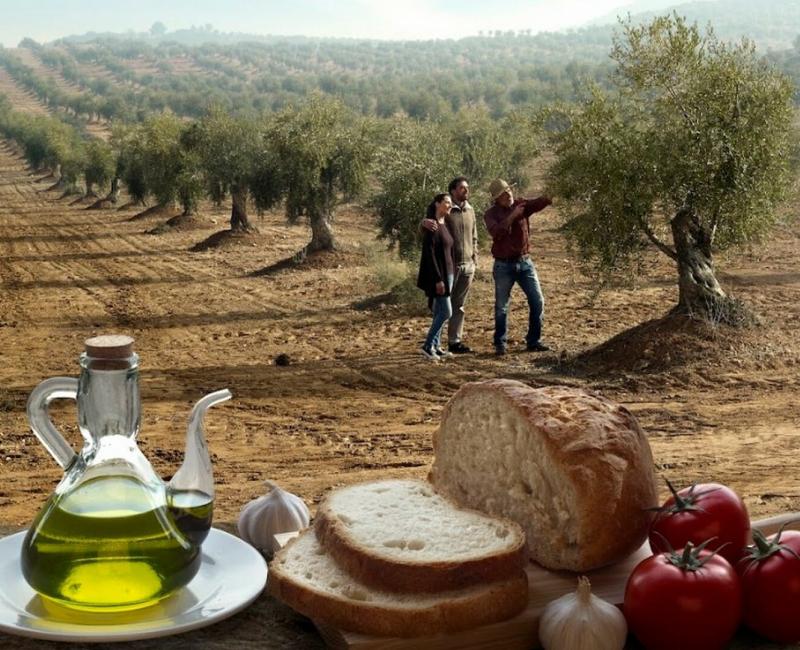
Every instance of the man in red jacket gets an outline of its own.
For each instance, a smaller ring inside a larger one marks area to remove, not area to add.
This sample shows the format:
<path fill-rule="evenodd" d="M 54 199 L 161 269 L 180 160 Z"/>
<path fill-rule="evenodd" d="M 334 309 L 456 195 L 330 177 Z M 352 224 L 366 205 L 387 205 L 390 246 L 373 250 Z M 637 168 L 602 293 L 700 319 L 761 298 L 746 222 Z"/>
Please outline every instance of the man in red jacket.
<path fill-rule="evenodd" d="M 496 354 L 504 355 L 507 350 L 508 311 L 513 284 L 518 283 L 527 297 L 529 308 L 529 322 L 526 340 L 528 351 L 549 351 L 549 347 L 540 340 L 543 320 L 544 299 L 534 264 L 529 255 L 529 219 L 532 214 L 542 210 L 553 203 L 549 197 L 544 196 L 533 199 L 514 199 L 511 187 L 503 179 L 495 179 L 490 185 L 489 190 L 493 203 L 484 215 L 484 220 L 493 240 L 491 252 L 494 258 L 493 275 L 495 283 L 495 325 L 494 342 Z"/>

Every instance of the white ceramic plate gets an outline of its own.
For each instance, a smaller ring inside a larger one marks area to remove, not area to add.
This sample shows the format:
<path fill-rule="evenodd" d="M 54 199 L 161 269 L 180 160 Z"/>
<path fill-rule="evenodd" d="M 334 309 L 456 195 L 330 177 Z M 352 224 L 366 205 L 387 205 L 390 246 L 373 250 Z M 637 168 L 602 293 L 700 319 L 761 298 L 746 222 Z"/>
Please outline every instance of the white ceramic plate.
<path fill-rule="evenodd" d="M 96 613 L 73 612 L 60 607 L 49 605 L 30 588 L 21 573 L 20 551 L 25 531 L 0 539 L 0 630 L 17 635 L 48 640 L 93 642 L 133 640 L 171 635 L 210 625 L 240 611 L 256 599 L 265 586 L 267 575 L 266 561 L 255 549 L 236 537 L 217 529 L 212 529 L 203 544 L 202 563 L 198 573 L 186 587 L 153 606 L 128 613 Z"/>

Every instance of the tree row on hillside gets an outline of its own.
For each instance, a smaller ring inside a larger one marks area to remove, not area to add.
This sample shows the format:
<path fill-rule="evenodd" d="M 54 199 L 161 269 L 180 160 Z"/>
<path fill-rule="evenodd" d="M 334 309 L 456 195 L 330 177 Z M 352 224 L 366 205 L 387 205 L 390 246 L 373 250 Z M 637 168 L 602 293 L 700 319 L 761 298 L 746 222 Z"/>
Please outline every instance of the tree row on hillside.
<path fill-rule="evenodd" d="M 79 193 L 81 183 L 89 196 L 95 196 L 95 190 L 104 188 L 113 177 L 115 160 L 111 148 L 100 140 L 86 138 L 79 129 L 55 117 L 35 115 L 14 111 L 6 98 L 0 94 L 0 133 L 19 144 L 32 168 L 36 170 L 49 169 L 57 180 L 56 187 L 67 193 Z"/>
<path fill-rule="evenodd" d="M 147 114 L 168 109 L 184 117 L 201 118 L 212 105 L 240 113 L 283 110 L 317 90 L 338 98 L 357 113 L 382 117 L 405 115 L 419 119 L 453 115 L 466 106 L 485 105 L 496 118 L 520 108 L 580 99 L 586 80 L 605 85 L 612 64 L 607 55 L 612 30 L 604 26 L 563 34 L 516 35 L 511 37 L 479 37 L 423 42 L 330 41 L 314 39 L 278 39 L 273 42 L 190 46 L 175 43 L 101 39 L 79 44 L 64 42 L 46 48 L 26 38 L 24 42 L 42 61 L 85 90 L 81 97 L 56 92 L 51 84 L 31 78 L 31 72 L 14 65 L 10 72 L 50 105 L 65 106 L 71 113 L 129 121 L 141 121 Z M 800 79 L 800 67 L 790 51 L 767 54 L 789 74 Z M 85 64 L 96 66 L 93 75 L 85 73 Z M 97 67 L 109 72 L 98 77 Z"/>
<path fill-rule="evenodd" d="M 338 98 L 349 107 L 365 115 L 388 116 L 403 114 L 417 118 L 436 117 L 455 113 L 463 106 L 483 104 L 496 116 L 503 116 L 515 107 L 573 98 L 584 77 L 602 81 L 609 66 L 596 60 L 546 61 L 532 52 L 514 57 L 500 47 L 481 56 L 464 49 L 450 64 L 432 59 L 418 65 L 409 64 L 424 47 L 397 54 L 402 67 L 382 67 L 378 62 L 364 59 L 363 65 L 355 66 L 340 61 L 272 51 L 238 59 L 235 51 L 206 54 L 207 48 L 181 48 L 180 57 L 192 62 L 197 70 L 183 72 L 174 69 L 167 56 L 173 48 L 158 48 L 158 56 L 137 54 L 141 48 L 95 43 L 89 46 L 49 47 L 35 49 L 38 58 L 96 96 L 96 112 L 107 118 L 131 119 L 168 108 L 180 115 L 200 118 L 212 104 L 240 112 L 284 109 L 316 90 Z M 81 64 L 92 64 L 107 69 L 115 81 L 81 73 Z"/>
<path fill-rule="evenodd" d="M 19 84 L 32 92 L 47 106 L 56 109 L 63 109 L 76 118 L 83 118 L 87 120 L 95 119 L 101 115 L 107 117 L 108 110 L 103 110 L 106 103 L 86 92 L 68 92 L 58 87 L 55 81 L 37 75 L 35 71 L 9 52 L 0 47 L 0 63 Z"/>

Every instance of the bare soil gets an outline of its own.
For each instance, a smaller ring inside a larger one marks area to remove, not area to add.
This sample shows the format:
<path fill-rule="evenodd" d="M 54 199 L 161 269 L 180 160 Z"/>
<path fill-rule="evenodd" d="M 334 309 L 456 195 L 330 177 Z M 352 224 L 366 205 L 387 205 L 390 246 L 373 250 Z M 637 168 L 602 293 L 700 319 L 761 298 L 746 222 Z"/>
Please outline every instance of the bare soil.
<path fill-rule="evenodd" d="M 800 366 L 800 227 L 787 221 L 758 250 L 734 252 L 718 260 L 723 284 L 762 316 L 761 327 L 743 331 L 681 325 L 663 319 L 676 299 L 675 273 L 669 261 L 653 252 L 632 287 L 614 288 L 597 295 L 564 249 L 555 208 L 534 221 L 533 251 L 546 298 L 545 338 L 555 351 L 543 354 L 524 353 L 525 300 L 515 292 L 511 318 L 512 352 L 502 359 L 492 355 L 492 286 L 490 257 L 484 253 L 468 307 L 466 342 L 477 352 L 434 365 L 418 352 L 430 319 L 419 306 L 386 305 L 368 299 L 382 293 L 369 262 L 377 231 L 369 214 L 353 206 L 340 212 L 335 225 L 343 252 L 290 263 L 311 235 L 304 225 L 289 226 L 279 213 L 253 219 L 259 234 L 216 238 L 224 243 L 190 250 L 227 227 L 230 208 L 203 205 L 192 229 L 171 228 L 158 235 L 145 234 L 166 220 L 158 210 L 132 221 L 142 207 L 88 209 L 45 189 L 53 182 L 31 172 L 8 143 L 0 145 L 0 525 L 5 532 L 27 526 L 62 474 L 28 428 L 24 406 L 31 389 L 45 377 L 77 374 L 83 339 L 96 334 L 122 331 L 134 335 L 141 360 L 143 419 L 139 443 L 160 474 L 169 478 L 181 462 L 187 416 L 193 402 L 208 391 L 230 387 L 235 399 L 209 412 L 207 430 L 217 485 L 216 521 L 232 525 L 244 503 L 264 492 L 263 482 L 270 478 L 314 504 L 330 487 L 378 477 L 425 477 L 432 459 L 431 437 L 443 405 L 463 382 L 494 377 L 511 377 L 533 385 L 566 384 L 593 389 L 628 406 L 649 435 L 659 474 L 680 484 L 714 479 L 738 490 L 754 517 L 800 509 L 798 370 Z M 192 638 L 203 648 L 229 647 L 221 631 L 228 630 L 239 647 L 319 647 L 308 625 L 264 596 L 255 610 Z M 58 424 L 76 448 L 80 443 L 73 404 L 52 408 Z M 2 647 L 45 647 L 35 643 L 0 636 Z M 269 635 L 250 621 L 262 615 L 270 618 Z M 143 642 L 136 647 L 168 647 L 165 642 Z M 274 363 L 285 354 L 287 365 Z"/>

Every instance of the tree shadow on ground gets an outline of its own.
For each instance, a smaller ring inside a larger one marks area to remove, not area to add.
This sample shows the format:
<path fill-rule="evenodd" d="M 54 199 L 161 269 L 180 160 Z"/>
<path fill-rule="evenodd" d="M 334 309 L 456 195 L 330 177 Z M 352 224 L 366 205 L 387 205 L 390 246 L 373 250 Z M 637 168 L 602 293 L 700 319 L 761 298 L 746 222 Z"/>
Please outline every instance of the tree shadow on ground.
<path fill-rule="evenodd" d="M 243 244 L 247 242 L 254 243 L 260 240 L 259 232 L 255 231 L 234 231 L 230 229 L 226 229 L 214 233 L 202 241 L 190 247 L 188 251 L 195 252 L 199 252 Z"/>
<path fill-rule="evenodd" d="M 122 211 L 134 208 L 147 208 L 143 203 L 138 202 L 134 200 L 129 200 L 116 208 L 117 211 Z"/>
<path fill-rule="evenodd" d="M 178 214 L 170 218 L 166 221 L 146 231 L 146 234 L 155 235 L 164 234 L 170 232 L 175 232 L 200 229 L 206 225 L 196 215 Z"/>
<path fill-rule="evenodd" d="M 155 205 L 141 211 L 126 219 L 126 221 L 130 221 L 133 222 L 156 216 L 161 217 L 176 216 L 176 210 L 170 206 Z"/>
<path fill-rule="evenodd" d="M 94 202 L 89 205 L 84 209 L 89 210 L 98 210 L 113 209 L 115 206 L 114 200 L 104 197 L 98 199 Z"/>
<path fill-rule="evenodd" d="M 357 252 L 339 249 L 331 251 L 317 251 L 307 254 L 304 248 L 291 256 L 277 261 L 263 268 L 250 273 L 248 277 L 258 277 L 271 276 L 287 270 L 304 269 L 316 270 L 337 269 L 352 271 L 352 266 L 357 266 L 363 262 L 364 258 L 362 254 Z"/>
<path fill-rule="evenodd" d="M 298 268 L 302 266 L 302 258 L 296 254 L 294 256 L 279 260 L 261 269 L 248 273 L 249 277 L 266 277 L 274 275 L 286 270 Z"/>
<path fill-rule="evenodd" d="M 95 195 L 80 195 L 68 204 L 71 206 L 79 205 L 84 204 L 90 201 L 93 202 L 99 198 Z"/>
<path fill-rule="evenodd" d="M 430 316 L 431 312 L 425 296 L 418 290 L 409 294 L 408 287 L 399 285 L 385 292 L 354 301 L 350 306 L 357 311 L 376 311 L 388 309 L 401 310 L 410 317 L 423 316 Z"/>

